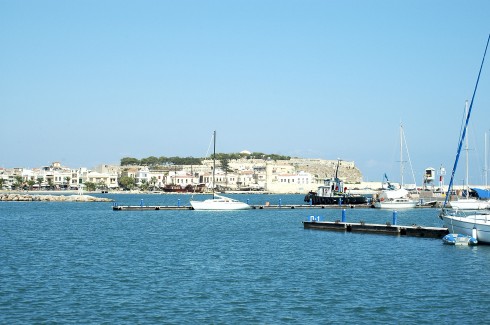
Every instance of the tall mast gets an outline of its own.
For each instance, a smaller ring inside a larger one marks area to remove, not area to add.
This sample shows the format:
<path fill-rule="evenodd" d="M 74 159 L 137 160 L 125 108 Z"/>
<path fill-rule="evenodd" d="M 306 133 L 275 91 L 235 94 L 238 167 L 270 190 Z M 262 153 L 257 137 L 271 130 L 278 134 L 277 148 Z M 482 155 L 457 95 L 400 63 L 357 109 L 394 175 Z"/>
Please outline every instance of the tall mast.
<path fill-rule="evenodd" d="M 400 188 L 403 188 L 404 182 L 403 173 L 404 175 L 403 156 L 403 127 L 401 123 L 400 126 L 400 171 L 401 179 Z"/>
<path fill-rule="evenodd" d="M 212 183 L 212 190 L 213 198 L 214 200 L 215 186 L 215 179 L 216 161 L 216 131 L 214 131 L 213 134 L 213 164 Z"/>
<path fill-rule="evenodd" d="M 468 136 L 466 136 L 465 141 L 466 161 L 466 175 L 463 186 L 466 191 L 466 198 L 470 197 L 469 196 L 469 157 L 468 150 L 469 152 L 468 141 Z M 466 100 L 465 103 L 465 117 L 467 116 L 468 112 L 468 100 Z"/>
<path fill-rule="evenodd" d="M 484 150 L 485 154 L 484 163 L 485 165 L 484 170 L 485 188 L 489 187 L 488 186 L 488 173 L 487 156 L 487 132 L 485 132 L 485 143 L 484 141 L 485 146 Z"/>
<path fill-rule="evenodd" d="M 452 169 L 451 176 L 442 210 L 443 213 L 445 209 L 450 196 L 454 179 L 455 172 L 458 164 L 459 157 L 463 142 L 465 138 L 467 125 L 468 125 L 475 96 L 478 86 L 480 77 L 484 62 L 486 54 L 490 40 L 490 34 L 489 34 L 485 48 L 478 75 L 469 107 L 468 112 L 461 137 L 459 141 L 458 147 L 454 164 Z"/>

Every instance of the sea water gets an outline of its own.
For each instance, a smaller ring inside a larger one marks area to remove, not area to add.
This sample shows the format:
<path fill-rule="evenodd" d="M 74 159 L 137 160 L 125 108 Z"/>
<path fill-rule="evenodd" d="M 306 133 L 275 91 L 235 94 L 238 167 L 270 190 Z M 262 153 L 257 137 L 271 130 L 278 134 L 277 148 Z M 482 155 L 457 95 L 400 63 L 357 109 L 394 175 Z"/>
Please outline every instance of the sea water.
<path fill-rule="evenodd" d="M 144 324 L 167 323 L 229 324 L 246 323 L 259 324 L 382 323 L 428 323 L 489 322 L 490 246 L 443 246 L 442 240 L 314 230 L 305 230 L 302 223 L 312 215 L 331 221 L 341 219 L 341 209 L 260 209 L 244 211 L 211 212 L 185 210 L 113 211 L 111 203 L 43 202 L 0 202 L 0 324 L 27 323 L 73 323 Z M 115 199 L 121 205 L 189 205 L 190 195 L 101 195 Z M 397 223 L 409 225 L 442 226 L 437 209 L 412 209 L 398 212 Z M 356 208 L 346 210 L 347 221 L 373 223 L 392 222 L 392 211 Z M 231 195 L 255 205 L 272 204 L 304 204 L 300 195 L 256 195 Z"/>

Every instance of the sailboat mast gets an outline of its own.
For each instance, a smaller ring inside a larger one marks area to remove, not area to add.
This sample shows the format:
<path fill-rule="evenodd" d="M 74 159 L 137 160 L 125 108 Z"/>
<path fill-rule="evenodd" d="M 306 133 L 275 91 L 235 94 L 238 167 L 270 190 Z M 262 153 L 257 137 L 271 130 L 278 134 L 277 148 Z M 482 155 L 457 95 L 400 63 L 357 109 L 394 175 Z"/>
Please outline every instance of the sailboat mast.
<path fill-rule="evenodd" d="M 404 182 L 403 176 L 404 172 L 403 159 L 403 127 L 401 123 L 400 126 L 400 171 L 401 179 L 400 188 L 403 188 Z"/>
<path fill-rule="evenodd" d="M 478 86 L 481 73 L 486 55 L 490 38 L 490 34 L 489 34 L 486 45 L 480 68 L 475 86 L 471 100 L 464 128 L 459 142 L 456 156 L 451 175 L 450 181 L 443 206 L 442 210 L 444 210 L 447 204 L 453 184 L 455 172 L 456 170 L 463 141 L 464 141 L 466 134 L 467 125 L 468 125 L 471 112 L 475 96 Z"/>
<path fill-rule="evenodd" d="M 212 188 L 213 200 L 215 197 L 215 179 L 216 161 L 216 131 L 214 131 L 213 134 L 213 163 L 212 182 Z"/>
<path fill-rule="evenodd" d="M 466 191 L 466 193 L 465 195 L 467 199 L 469 196 L 469 155 L 468 150 L 469 152 L 468 139 L 468 135 L 465 140 L 466 161 L 466 175 L 465 180 L 463 186 Z M 468 102 L 466 99 L 465 106 L 465 117 L 468 113 Z"/>
<path fill-rule="evenodd" d="M 488 186 L 488 172 L 487 155 L 487 132 L 485 132 L 485 146 L 484 150 L 485 154 L 485 172 L 484 170 L 485 188 L 489 187 Z"/>

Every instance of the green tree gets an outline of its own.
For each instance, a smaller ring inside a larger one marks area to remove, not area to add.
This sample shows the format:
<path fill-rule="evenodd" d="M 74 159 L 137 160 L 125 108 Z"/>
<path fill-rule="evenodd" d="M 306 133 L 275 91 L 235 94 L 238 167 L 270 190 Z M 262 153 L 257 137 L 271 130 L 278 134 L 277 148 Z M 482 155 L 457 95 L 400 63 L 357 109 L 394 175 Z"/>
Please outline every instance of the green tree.
<path fill-rule="evenodd" d="M 157 178 L 154 176 L 152 176 L 150 180 L 150 184 L 152 189 L 155 190 L 155 186 L 157 182 Z"/>
<path fill-rule="evenodd" d="M 38 177 L 36 180 L 37 184 L 39 185 L 39 189 L 41 189 L 41 186 L 44 180 L 44 178 L 42 177 Z"/>
<path fill-rule="evenodd" d="M 141 165 L 150 166 L 155 166 L 159 164 L 159 159 L 157 157 L 151 156 L 150 157 L 142 159 L 141 159 L 140 163 Z"/>
<path fill-rule="evenodd" d="M 71 177 L 68 176 L 67 175 L 64 179 L 67 185 L 66 186 L 69 190 L 70 188 L 70 183 Z"/>
<path fill-rule="evenodd" d="M 0 179 L 0 191 L 2 189 L 5 182 L 5 179 L 1 178 Z"/>
<path fill-rule="evenodd" d="M 129 157 L 125 157 L 121 159 L 120 164 L 122 166 L 135 165 L 139 165 L 140 163 L 140 161 L 138 159 Z"/>
<path fill-rule="evenodd" d="M 124 176 L 118 179 L 119 185 L 121 187 L 126 190 L 130 190 L 134 188 L 135 184 L 135 182 L 134 178 L 126 176 Z"/>
<path fill-rule="evenodd" d="M 27 183 L 29 187 L 29 190 L 32 190 L 34 184 L 35 186 L 36 182 L 33 180 L 29 180 Z"/>
<path fill-rule="evenodd" d="M 97 186 L 96 185 L 94 182 L 85 182 L 84 185 L 86 190 L 89 191 L 95 191 Z"/>
<path fill-rule="evenodd" d="M 226 174 L 233 171 L 230 167 L 229 164 L 229 160 L 228 158 L 222 157 L 220 160 L 221 168 L 225 173 Z"/>
<path fill-rule="evenodd" d="M 23 180 L 22 176 L 17 175 L 17 176 L 14 177 L 15 180 L 14 185 L 13 183 L 15 189 L 19 189 L 21 188 L 23 184 Z"/>
<path fill-rule="evenodd" d="M 141 185 L 139 187 L 141 190 L 146 191 L 148 190 L 149 186 L 149 184 L 145 178 L 143 181 L 142 179 Z"/>

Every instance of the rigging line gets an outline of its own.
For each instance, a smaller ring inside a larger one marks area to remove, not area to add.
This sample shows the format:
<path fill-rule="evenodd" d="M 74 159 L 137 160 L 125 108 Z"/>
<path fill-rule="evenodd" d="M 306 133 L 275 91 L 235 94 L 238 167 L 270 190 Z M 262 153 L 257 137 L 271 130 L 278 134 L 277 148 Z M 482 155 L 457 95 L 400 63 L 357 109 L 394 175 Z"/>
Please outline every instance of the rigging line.
<path fill-rule="evenodd" d="M 480 67 L 477 79 L 471 100 L 470 105 L 466 119 L 465 126 L 459 143 L 457 152 L 456 157 L 453 168 L 451 173 L 451 177 L 442 210 L 443 212 L 446 207 L 450 194 L 453 185 L 455 170 L 456 170 L 462 145 L 466 134 L 466 129 L 469 122 L 469 118 L 470 118 L 475 96 L 478 86 L 480 77 L 489 43 L 490 39 L 490 34 L 489 34 L 486 45 L 482 61 Z"/>
<path fill-rule="evenodd" d="M 211 139 L 209 143 L 208 148 L 205 155 L 206 158 L 209 157 L 209 152 L 211 147 L 213 143 L 214 137 L 214 132 L 211 137 Z"/>
<path fill-rule="evenodd" d="M 403 132 L 403 139 L 405 147 L 407 154 L 408 160 L 411 170 L 414 183 L 415 188 L 417 193 L 418 193 L 418 191 L 416 183 L 416 179 L 414 171 L 411 160 L 409 152 L 407 143 L 406 138 L 404 131 Z"/>

